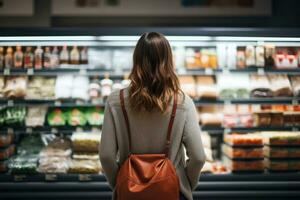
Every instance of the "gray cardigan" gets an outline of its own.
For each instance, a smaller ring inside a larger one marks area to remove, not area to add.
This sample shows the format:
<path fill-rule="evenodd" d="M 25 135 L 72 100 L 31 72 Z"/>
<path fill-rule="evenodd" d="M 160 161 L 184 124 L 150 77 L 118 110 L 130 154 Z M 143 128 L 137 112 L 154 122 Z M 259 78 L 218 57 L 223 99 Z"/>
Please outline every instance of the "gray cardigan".
<path fill-rule="evenodd" d="M 192 191 L 197 185 L 200 175 L 200 171 L 204 164 L 205 160 L 205 155 L 202 144 L 200 135 L 200 131 L 197 112 L 194 104 L 191 98 L 186 95 L 179 95 L 178 99 L 176 115 L 172 131 L 170 152 L 169 157 L 176 169 L 180 182 L 180 189 L 183 194 L 188 200 L 193 200 Z M 128 153 L 128 139 L 125 122 L 120 105 L 119 95 L 119 91 L 115 91 L 108 97 L 105 109 L 104 121 L 102 129 L 102 134 L 100 146 L 100 158 L 104 173 L 114 193 L 115 193 L 116 176 L 121 165 L 127 159 Z M 164 149 L 166 140 L 167 128 L 170 117 L 171 104 L 167 113 L 163 114 L 158 111 L 154 111 L 150 113 L 141 112 L 137 113 L 132 111 L 128 103 L 128 87 L 124 92 L 126 109 L 128 113 L 132 137 L 132 153 L 144 154 L 149 153 L 162 153 Z M 185 153 L 184 148 L 186 151 L 187 161 L 185 161 Z"/>

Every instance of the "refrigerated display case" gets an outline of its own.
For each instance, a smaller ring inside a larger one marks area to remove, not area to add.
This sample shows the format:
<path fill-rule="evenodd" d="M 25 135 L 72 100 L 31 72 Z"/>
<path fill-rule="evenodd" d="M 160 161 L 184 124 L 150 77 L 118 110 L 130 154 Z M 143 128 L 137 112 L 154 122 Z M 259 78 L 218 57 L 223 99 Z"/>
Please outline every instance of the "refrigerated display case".
<path fill-rule="evenodd" d="M 128 76 L 130 72 L 134 47 L 140 35 L 145 32 L 156 31 L 165 34 L 172 47 L 176 70 L 183 90 L 192 96 L 201 116 L 199 128 L 208 133 L 216 144 L 211 146 L 213 159 L 222 161 L 222 139 L 234 134 L 254 133 L 261 136 L 260 151 L 263 147 L 263 131 L 272 131 L 297 134 L 299 127 L 299 110 L 300 44 L 300 29 L 227 28 L 131 27 L 133 28 L 33 28 L 0 29 L 0 113 L 1 151 L 3 155 L 0 161 L 1 170 L 0 183 L 1 198 L 19 199 L 21 198 L 42 199 L 110 199 L 111 191 L 101 171 L 101 166 L 95 155 L 99 153 L 95 147 L 99 145 L 105 100 L 113 90 L 128 86 Z M 247 171 L 240 173 L 217 174 L 212 168 L 211 173 L 201 175 L 199 185 L 194 193 L 194 199 L 280 199 L 290 197 L 300 198 L 300 176 L 297 170 L 287 173 L 276 173 L 263 169 L 263 160 L 259 160 L 259 172 Z M 63 138 L 75 144 L 65 156 L 66 149 L 53 152 L 50 144 Z M 239 155 L 240 160 L 248 151 L 237 149 L 230 150 Z M 8 152 L 14 146 L 16 151 Z M 32 140 L 37 137 L 42 141 Z M 54 166 L 53 161 L 59 163 Z"/>

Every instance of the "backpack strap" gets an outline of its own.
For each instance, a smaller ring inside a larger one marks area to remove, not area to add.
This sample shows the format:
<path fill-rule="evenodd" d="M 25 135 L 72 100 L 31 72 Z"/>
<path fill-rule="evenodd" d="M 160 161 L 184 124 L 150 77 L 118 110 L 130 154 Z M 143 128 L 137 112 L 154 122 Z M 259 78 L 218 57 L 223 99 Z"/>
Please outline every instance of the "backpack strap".
<path fill-rule="evenodd" d="M 175 115 L 176 117 L 177 101 L 177 96 L 178 95 L 174 94 L 173 101 L 173 105 L 171 113 L 170 120 L 168 126 L 167 134 L 167 138 L 165 150 L 166 157 L 170 156 L 169 155 L 169 151 L 171 142 L 171 138 L 172 128 L 174 123 Z"/>
<path fill-rule="evenodd" d="M 129 148 L 129 152 L 131 152 L 131 133 L 129 124 L 129 120 L 127 112 L 125 108 L 124 95 L 124 89 L 121 89 L 120 92 L 120 101 L 123 115 L 125 120 L 128 136 Z"/>
<path fill-rule="evenodd" d="M 174 123 L 175 115 L 176 117 L 177 101 L 177 95 L 175 94 L 173 98 L 173 104 L 170 119 L 168 126 L 167 133 L 167 137 L 166 146 L 164 152 L 168 158 L 170 146 L 171 142 L 171 138 L 172 128 Z M 120 101 L 123 115 L 125 120 L 128 136 L 129 148 L 129 152 L 131 152 L 131 133 L 129 124 L 129 120 L 127 112 L 125 108 L 124 95 L 124 89 L 121 89 L 120 92 Z"/>

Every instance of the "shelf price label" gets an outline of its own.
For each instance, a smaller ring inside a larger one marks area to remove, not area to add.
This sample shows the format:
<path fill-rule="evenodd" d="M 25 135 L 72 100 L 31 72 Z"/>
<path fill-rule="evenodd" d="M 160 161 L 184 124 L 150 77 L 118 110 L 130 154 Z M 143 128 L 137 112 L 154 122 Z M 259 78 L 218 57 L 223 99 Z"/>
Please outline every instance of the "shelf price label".
<path fill-rule="evenodd" d="M 227 99 L 225 100 L 224 101 L 224 105 L 231 105 L 231 100 Z"/>
<path fill-rule="evenodd" d="M 48 181 L 56 181 L 57 179 L 57 175 L 55 174 L 46 174 L 45 176 L 45 180 Z"/>
<path fill-rule="evenodd" d="M 31 127 L 27 127 L 26 129 L 26 133 L 31 134 L 33 133 L 33 131 Z"/>
<path fill-rule="evenodd" d="M 231 133 L 232 130 L 229 128 L 225 128 L 224 131 L 226 134 Z"/>
<path fill-rule="evenodd" d="M 210 68 L 206 68 L 205 70 L 205 74 L 208 75 L 213 75 L 213 70 Z"/>
<path fill-rule="evenodd" d="M 257 74 L 260 75 L 265 75 L 265 71 L 264 68 L 258 68 L 257 70 Z"/>
<path fill-rule="evenodd" d="M 57 128 L 51 128 L 51 133 L 55 134 L 59 132 L 58 131 Z"/>
<path fill-rule="evenodd" d="M 292 127 L 292 131 L 294 132 L 298 132 L 300 130 L 296 127 Z"/>
<path fill-rule="evenodd" d="M 27 68 L 27 75 L 34 75 L 34 69 L 33 68 L 29 68 L 28 70 Z"/>
<path fill-rule="evenodd" d="M 83 76 L 85 76 L 87 74 L 87 70 L 83 68 L 82 67 L 79 71 L 79 74 Z"/>
<path fill-rule="evenodd" d="M 3 75 L 10 75 L 10 69 L 9 68 L 5 68 L 3 73 L 5 74 Z"/>
<path fill-rule="evenodd" d="M 75 104 L 80 106 L 85 104 L 84 103 L 82 100 L 77 100 L 76 99 Z"/>
<path fill-rule="evenodd" d="M 79 174 L 78 179 L 79 177 L 79 181 L 91 181 L 91 176 L 87 174 Z"/>
<path fill-rule="evenodd" d="M 55 101 L 54 104 L 56 106 L 61 106 L 62 102 L 61 104 L 61 101 Z"/>
<path fill-rule="evenodd" d="M 23 181 L 27 178 L 26 177 L 25 175 L 14 175 L 14 181 L 19 182 L 19 181 Z"/>
<path fill-rule="evenodd" d="M 7 106 L 11 107 L 14 106 L 14 101 L 12 100 L 8 100 L 7 102 Z"/>
<path fill-rule="evenodd" d="M 77 127 L 76 130 L 76 132 L 83 132 L 83 128 L 81 127 Z"/>

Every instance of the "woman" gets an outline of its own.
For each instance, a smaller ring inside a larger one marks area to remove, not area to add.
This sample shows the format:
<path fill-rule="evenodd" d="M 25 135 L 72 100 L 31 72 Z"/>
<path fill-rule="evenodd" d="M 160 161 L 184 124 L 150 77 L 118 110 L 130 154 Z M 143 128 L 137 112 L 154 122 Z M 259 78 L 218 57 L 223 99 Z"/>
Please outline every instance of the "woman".
<path fill-rule="evenodd" d="M 169 158 L 172 162 L 176 170 L 180 185 L 180 199 L 184 199 L 193 200 L 192 191 L 197 185 L 200 175 L 200 171 L 204 164 L 205 160 L 205 156 L 201 140 L 196 108 L 191 98 L 184 94 L 180 89 L 178 78 L 175 73 L 173 63 L 172 51 L 168 41 L 162 34 L 153 32 L 143 34 L 139 40 L 134 51 L 133 60 L 133 68 L 129 78 L 131 82 L 130 86 L 124 89 L 124 99 L 131 131 L 131 153 L 148 154 L 160 153 L 164 151 L 168 124 L 170 116 L 174 94 L 177 94 L 177 106 L 176 115 L 172 131 Z M 100 150 L 100 158 L 104 173 L 111 187 L 115 193 L 116 180 L 119 169 L 127 158 L 129 154 L 129 145 L 128 136 L 126 132 L 126 125 L 120 104 L 119 91 L 115 91 L 109 96 L 106 103 Z M 188 159 L 189 160 L 185 161 L 185 151 Z"/>

